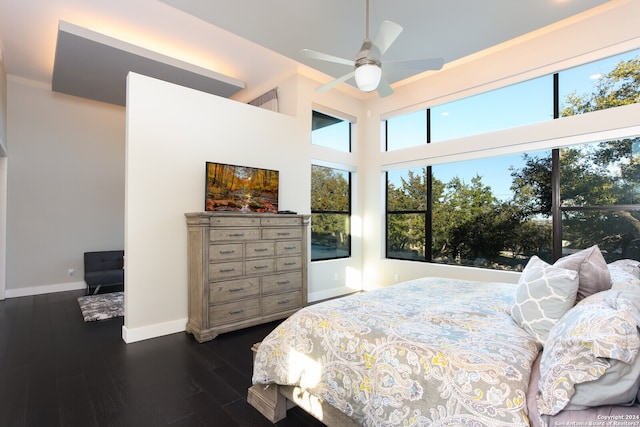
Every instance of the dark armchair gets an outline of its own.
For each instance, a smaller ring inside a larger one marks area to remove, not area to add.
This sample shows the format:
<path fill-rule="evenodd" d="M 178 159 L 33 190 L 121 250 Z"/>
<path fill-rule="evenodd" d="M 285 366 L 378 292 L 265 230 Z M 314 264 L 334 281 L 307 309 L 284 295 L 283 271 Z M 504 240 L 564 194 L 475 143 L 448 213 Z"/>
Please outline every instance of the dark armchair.
<path fill-rule="evenodd" d="M 87 285 L 87 294 L 91 294 L 91 288 L 95 288 L 93 292 L 95 294 L 104 286 L 124 286 L 124 250 L 116 250 L 114 251 L 106 251 L 84 252 L 84 279 Z"/>

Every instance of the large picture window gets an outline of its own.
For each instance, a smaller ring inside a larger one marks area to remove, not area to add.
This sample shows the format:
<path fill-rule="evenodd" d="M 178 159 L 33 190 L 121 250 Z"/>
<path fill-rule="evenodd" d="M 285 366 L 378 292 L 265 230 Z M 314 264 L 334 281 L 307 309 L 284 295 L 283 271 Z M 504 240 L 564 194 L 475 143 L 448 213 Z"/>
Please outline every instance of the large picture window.
<path fill-rule="evenodd" d="M 387 172 L 386 257 L 391 258 L 514 270 L 521 270 L 533 254 L 549 262 L 597 243 L 608 261 L 624 258 L 640 259 L 640 137 L 514 155 Z M 426 117 L 426 138 L 419 131 L 415 140 L 436 141 L 543 120 L 551 113 L 555 119 L 638 102 L 640 98 L 640 54 L 636 51 L 510 87 L 409 115 L 403 121 L 413 120 L 418 129 L 423 126 L 420 117 Z M 536 103 L 541 107 L 523 114 L 524 120 L 517 114 L 502 114 L 494 105 L 514 106 L 523 91 L 545 91 Z M 452 111 L 464 119 L 449 127 Z M 411 136 L 403 135 L 401 141 L 411 140 Z M 393 137 L 395 133 L 388 131 L 387 138 Z M 388 140 L 387 148 L 396 146 Z"/>
<path fill-rule="evenodd" d="M 311 261 L 350 257 L 351 253 L 350 224 L 351 206 L 351 172 L 345 171 L 324 166 L 312 165 L 311 194 Z"/>

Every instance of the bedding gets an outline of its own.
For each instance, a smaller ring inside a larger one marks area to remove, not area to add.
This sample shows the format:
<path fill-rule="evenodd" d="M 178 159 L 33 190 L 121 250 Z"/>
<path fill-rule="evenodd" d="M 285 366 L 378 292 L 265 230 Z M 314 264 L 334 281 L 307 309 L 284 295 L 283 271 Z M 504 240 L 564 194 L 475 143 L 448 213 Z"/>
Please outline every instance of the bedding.
<path fill-rule="evenodd" d="M 492 427 L 529 425 L 526 397 L 532 366 L 540 350 L 540 343 L 513 320 L 510 311 L 513 305 L 516 285 L 435 278 L 423 278 L 377 290 L 306 307 L 283 322 L 263 340 L 255 356 L 253 384 L 298 385 L 365 426 L 440 426 L 467 425 Z"/>
<path fill-rule="evenodd" d="M 640 358 L 638 351 L 640 346 L 638 328 L 640 324 L 640 277 L 637 273 L 638 261 L 622 260 L 608 264 L 611 290 L 600 291 L 585 298 L 568 311 L 562 319 L 550 330 L 547 344 L 534 364 L 527 397 L 531 427 L 542 427 L 576 425 L 619 425 L 640 426 L 640 408 L 637 395 L 640 384 Z"/>

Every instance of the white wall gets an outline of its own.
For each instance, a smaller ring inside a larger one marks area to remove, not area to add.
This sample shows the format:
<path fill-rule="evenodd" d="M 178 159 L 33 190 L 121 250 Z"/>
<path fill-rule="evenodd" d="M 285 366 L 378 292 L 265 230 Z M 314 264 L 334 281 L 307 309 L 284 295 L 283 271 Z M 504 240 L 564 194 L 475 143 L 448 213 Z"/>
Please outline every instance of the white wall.
<path fill-rule="evenodd" d="M 6 142 L 7 128 L 7 83 L 6 70 L 3 51 L 0 45 L 0 300 L 5 299 L 6 273 L 6 233 L 7 197 L 7 146 Z"/>
<path fill-rule="evenodd" d="M 6 297 L 13 297 L 83 288 L 83 252 L 95 250 L 121 249 L 124 245 L 124 163 L 125 113 L 124 108 L 52 92 L 49 85 L 8 76 L 7 140 L 11 149 L 8 164 L 7 262 Z M 69 276 L 68 269 L 74 269 L 74 276 Z"/>
<path fill-rule="evenodd" d="M 308 130 L 292 117 L 130 73 L 128 79 L 127 115 L 125 239 L 126 263 L 125 267 L 126 283 L 124 341 L 130 342 L 155 336 L 184 330 L 187 318 L 187 231 L 184 213 L 204 210 L 204 174 L 206 161 L 212 161 L 280 170 L 279 207 L 301 213 L 310 213 L 310 183 Z"/>
<path fill-rule="evenodd" d="M 7 145 L 6 141 L 7 135 L 7 77 L 4 56 L 2 48 L 0 45 L 0 156 L 6 156 L 7 150 Z"/>

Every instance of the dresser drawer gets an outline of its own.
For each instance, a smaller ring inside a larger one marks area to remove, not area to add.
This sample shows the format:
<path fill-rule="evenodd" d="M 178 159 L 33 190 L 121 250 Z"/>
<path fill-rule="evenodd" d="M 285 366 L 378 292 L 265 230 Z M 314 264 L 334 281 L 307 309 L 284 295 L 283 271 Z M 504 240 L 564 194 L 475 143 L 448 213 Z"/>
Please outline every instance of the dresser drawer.
<path fill-rule="evenodd" d="M 247 216 L 246 217 L 240 216 L 229 217 L 221 216 L 211 216 L 209 224 L 212 226 L 230 227 L 253 226 L 260 226 L 260 219 L 258 218 Z"/>
<path fill-rule="evenodd" d="M 302 225 L 302 218 L 298 217 L 278 216 L 280 217 L 264 218 L 261 219 L 261 225 L 266 226 L 298 226 Z"/>
<path fill-rule="evenodd" d="M 225 261 L 229 260 L 242 259 L 243 255 L 243 245 L 241 244 L 209 245 L 209 261 Z"/>
<path fill-rule="evenodd" d="M 288 292 L 288 293 L 266 296 L 262 297 L 262 311 L 263 315 L 266 315 L 299 308 L 301 308 L 302 302 L 302 298 L 301 291 Z"/>
<path fill-rule="evenodd" d="M 302 229 L 298 228 L 263 228 L 262 231 L 262 239 L 302 239 Z"/>
<path fill-rule="evenodd" d="M 250 260 L 246 262 L 246 275 L 266 274 L 271 273 L 275 271 L 275 262 L 273 258 L 265 258 L 267 259 Z"/>
<path fill-rule="evenodd" d="M 286 273 L 262 277 L 262 294 L 265 295 L 298 290 L 302 288 L 302 272 L 298 271 L 299 272 Z"/>
<path fill-rule="evenodd" d="M 298 254 L 302 253 L 302 240 L 292 240 L 290 241 L 280 241 L 276 242 L 276 254 L 279 256 L 291 254 Z"/>
<path fill-rule="evenodd" d="M 276 271 L 281 272 L 279 271 L 284 271 L 297 270 L 302 268 L 302 256 L 295 256 L 293 257 L 286 257 L 277 259 L 276 267 Z"/>
<path fill-rule="evenodd" d="M 270 241 L 265 242 L 252 242 L 246 244 L 246 255 L 248 258 L 263 257 L 274 256 L 275 252 L 274 247 L 274 243 Z"/>
<path fill-rule="evenodd" d="M 224 324 L 236 322 L 257 317 L 260 315 L 260 298 L 253 298 L 251 299 L 238 301 L 217 305 L 210 306 L 209 311 L 210 323 L 213 325 Z"/>
<path fill-rule="evenodd" d="M 243 272 L 243 264 L 240 260 L 239 262 L 215 263 L 209 264 L 209 280 L 219 280 L 228 278 L 232 278 L 242 276 Z"/>
<path fill-rule="evenodd" d="M 259 296 L 260 291 L 259 278 L 255 278 L 243 279 L 219 282 L 211 283 L 209 285 L 209 304 L 218 304 L 240 299 Z"/>
<path fill-rule="evenodd" d="M 210 230 L 210 241 L 237 241 L 256 240 L 260 239 L 260 229 L 256 228 L 241 228 L 239 229 L 214 229 Z"/>

